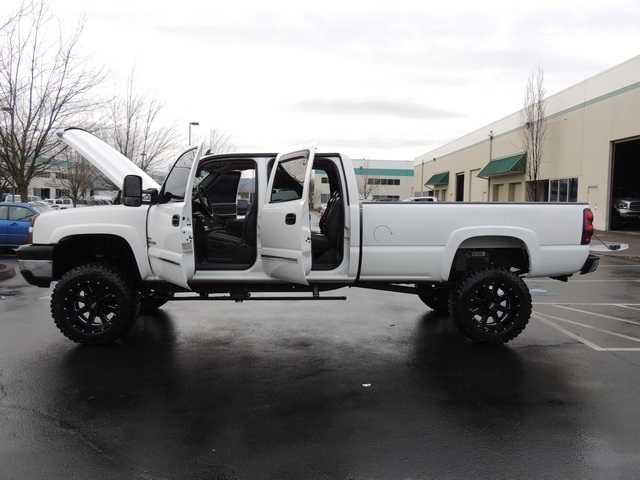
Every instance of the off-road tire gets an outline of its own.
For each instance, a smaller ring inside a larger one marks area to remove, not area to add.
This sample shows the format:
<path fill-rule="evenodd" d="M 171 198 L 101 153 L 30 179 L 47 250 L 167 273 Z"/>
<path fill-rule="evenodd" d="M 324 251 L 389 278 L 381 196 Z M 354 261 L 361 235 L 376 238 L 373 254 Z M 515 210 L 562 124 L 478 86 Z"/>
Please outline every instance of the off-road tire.
<path fill-rule="evenodd" d="M 524 330 L 530 318 L 532 309 L 531 296 L 527 287 L 521 278 L 506 268 L 492 267 L 485 267 L 468 273 L 461 278 L 449 300 L 449 311 L 456 325 L 462 333 L 470 339 L 479 343 L 496 345 L 505 343 L 515 338 Z"/>
<path fill-rule="evenodd" d="M 51 312 L 57 327 L 65 336 L 77 343 L 88 345 L 98 345 L 111 343 L 126 333 L 138 316 L 140 305 L 139 294 L 132 281 L 122 272 L 113 267 L 102 264 L 88 264 L 75 267 L 62 276 L 53 291 L 51 301 Z"/>

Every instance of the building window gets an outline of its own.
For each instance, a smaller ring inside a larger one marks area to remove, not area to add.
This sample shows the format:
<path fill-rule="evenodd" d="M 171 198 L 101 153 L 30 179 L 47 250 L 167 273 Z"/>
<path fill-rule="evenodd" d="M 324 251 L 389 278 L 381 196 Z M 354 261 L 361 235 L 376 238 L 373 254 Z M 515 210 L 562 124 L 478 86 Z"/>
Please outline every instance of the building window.
<path fill-rule="evenodd" d="M 400 184 L 400 179 L 395 179 L 375 178 L 368 178 L 367 181 L 368 185 L 395 185 L 399 186 Z"/>
<path fill-rule="evenodd" d="M 38 196 L 43 199 L 46 199 L 50 197 L 50 189 L 48 188 L 34 188 L 34 195 Z"/>
<path fill-rule="evenodd" d="M 578 194 L 578 178 L 565 178 L 563 179 L 559 179 L 549 180 L 549 202 L 577 202 Z"/>
<path fill-rule="evenodd" d="M 328 177 L 324 176 L 322 177 L 321 178 L 321 183 L 324 184 L 328 184 L 329 182 L 329 181 Z"/>
<path fill-rule="evenodd" d="M 373 195 L 372 198 L 373 201 L 400 201 L 400 197 L 396 195 Z"/>

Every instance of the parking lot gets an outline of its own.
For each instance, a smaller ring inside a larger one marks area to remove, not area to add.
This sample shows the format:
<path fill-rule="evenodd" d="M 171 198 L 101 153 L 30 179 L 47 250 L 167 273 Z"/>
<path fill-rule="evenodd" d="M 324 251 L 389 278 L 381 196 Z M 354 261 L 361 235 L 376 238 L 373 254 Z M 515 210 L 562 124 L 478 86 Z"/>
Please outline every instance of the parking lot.
<path fill-rule="evenodd" d="M 504 347 L 478 346 L 461 337 L 448 318 L 433 314 L 414 296 L 343 288 L 347 301 L 317 302 L 173 302 L 154 315 L 142 316 L 125 339 L 105 347 L 78 347 L 58 333 L 49 315 L 48 290 L 29 286 L 18 276 L 0 283 L 0 478 L 281 479 L 581 478 L 637 478 L 640 471 L 639 409 L 640 387 L 640 263 L 621 256 L 604 258 L 594 274 L 574 277 L 567 283 L 544 279 L 527 280 L 534 299 L 534 315 L 522 335 Z M 3 255 L 0 263 L 15 263 L 15 257 Z"/>

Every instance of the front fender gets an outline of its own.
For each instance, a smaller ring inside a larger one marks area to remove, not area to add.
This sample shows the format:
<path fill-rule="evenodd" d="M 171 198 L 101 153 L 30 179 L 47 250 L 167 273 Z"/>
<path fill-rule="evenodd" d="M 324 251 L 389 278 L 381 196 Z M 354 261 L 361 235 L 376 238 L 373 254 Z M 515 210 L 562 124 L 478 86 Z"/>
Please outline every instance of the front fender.
<path fill-rule="evenodd" d="M 73 237 L 87 235 L 100 235 L 121 237 L 129 245 L 134 255 L 140 275 L 144 279 L 151 275 L 147 254 L 146 223 L 147 208 L 132 208 L 119 205 L 111 206 L 95 206 L 51 212 L 41 215 L 37 220 L 34 226 L 34 244 L 58 244 L 64 240 Z"/>

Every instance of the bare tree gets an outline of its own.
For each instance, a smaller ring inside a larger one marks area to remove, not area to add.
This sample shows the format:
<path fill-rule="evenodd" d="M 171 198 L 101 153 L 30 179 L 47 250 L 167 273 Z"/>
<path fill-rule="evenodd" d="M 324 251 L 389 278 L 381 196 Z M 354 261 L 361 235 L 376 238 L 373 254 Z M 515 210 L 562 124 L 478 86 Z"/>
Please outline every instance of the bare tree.
<path fill-rule="evenodd" d="M 544 70 L 539 62 L 532 71 L 526 85 L 524 101 L 524 106 L 520 113 L 520 135 L 527 160 L 526 175 L 526 181 L 527 201 L 540 201 L 543 190 L 540 181 L 540 172 L 543 153 L 544 142 L 547 128 L 545 91 L 544 82 Z"/>
<path fill-rule="evenodd" d="M 65 191 L 75 207 L 79 199 L 84 198 L 89 194 L 96 176 L 90 164 L 78 154 L 66 148 L 60 157 L 56 171 L 56 179 L 57 187 Z"/>
<path fill-rule="evenodd" d="M 1 23 L 0 24 L 0 33 L 2 33 L 6 30 L 11 30 L 12 26 L 17 20 L 19 18 L 27 14 L 28 13 L 28 9 L 33 8 L 33 5 L 28 5 L 23 2 L 19 6 L 17 12 L 10 14 L 8 18 Z"/>
<path fill-rule="evenodd" d="M 27 199 L 28 187 L 34 176 L 47 170 L 50 162 L 62 148 L 52 135 L 55 130 L 76 116 L 86 112 L 94 102 L 90 95 L 94 88 L 104 79 L 101 68 L 93 67 L 89 61 L 78 54 L 78 43 L 85 23 L 82 18 L 68 37 L 60 28 L 55 36 L 51 36 L 50 24 L 54 18 L 50 13 L 47 0 L 32 0 L 21 5 L 20 13 L 9 18 L 0 34 L 0 165 L 4 176 L 10 180 L 23 200 Z"/>
<path fill-rule="evenodd" d="M 380 190 L 381 187 L 380 178 L 374 178 L 371 174 L 370 163 L 369 159 L 363 159 L 360 167 L 356 168 L 358 188 L 359 194 L 366 200 L 370 200 L 374 194 Z"/>
<path fill-rule="evenodd" d="M 177 125 L 165 126 L 160 125 L 160 116 L 165 106 L 165 102 L 161 101 L 154 95 L 139 92 L 136 86 L 136 75 L 134 67 L 126 82 L 123 96 L 115 94 L 108 104 L 108 119 L 104 135 L 106 139 L 126 157 L 130 159 L 144 171 L 150 171 L 158 164 L 169 151 L 173 151 L 178 141 Z"/>
<path fill-rule="evenodd" d="M 210 153 L 223 153 L 234 152 L 237 148 L 230 135 L 217 127 L 215 127 L 209 130 L 207 139 L 205 141 L 206 147 Z"/>

